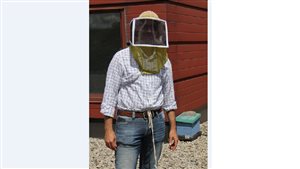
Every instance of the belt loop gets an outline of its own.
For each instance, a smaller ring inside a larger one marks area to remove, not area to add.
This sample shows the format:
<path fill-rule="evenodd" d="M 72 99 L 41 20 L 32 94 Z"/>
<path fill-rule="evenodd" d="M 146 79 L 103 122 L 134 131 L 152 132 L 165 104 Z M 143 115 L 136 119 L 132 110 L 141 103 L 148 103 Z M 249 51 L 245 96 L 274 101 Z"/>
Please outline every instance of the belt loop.
<path fill-rule="evenodd" d="M 135 111 L 133 111 L 132 114 L 132 118 L 135 119 Z"/>
<path fill-rule="evenodd" d="M 147 116 L 146 118 L 145 113 L 147 111 L 143 111 L 145 112 L 142 112 L 144 120 L 147 120 Z"/>

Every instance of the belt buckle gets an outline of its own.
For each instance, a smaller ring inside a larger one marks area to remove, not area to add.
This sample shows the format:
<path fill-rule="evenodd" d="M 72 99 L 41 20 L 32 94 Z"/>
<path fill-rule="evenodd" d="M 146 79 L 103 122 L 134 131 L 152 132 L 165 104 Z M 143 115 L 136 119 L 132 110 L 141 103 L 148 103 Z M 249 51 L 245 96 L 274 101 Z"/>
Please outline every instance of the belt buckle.
<path fill-rule="evenodd" d="M 156 115 L 159 113 L 155 110 L 150 110 L 151 112 L 151 118 L 153 119 L 155 116 Z M 146 121 L 147 119 L 147 111 L 143 111 L 142 113 L 143 115 L 143 117 Z"/>

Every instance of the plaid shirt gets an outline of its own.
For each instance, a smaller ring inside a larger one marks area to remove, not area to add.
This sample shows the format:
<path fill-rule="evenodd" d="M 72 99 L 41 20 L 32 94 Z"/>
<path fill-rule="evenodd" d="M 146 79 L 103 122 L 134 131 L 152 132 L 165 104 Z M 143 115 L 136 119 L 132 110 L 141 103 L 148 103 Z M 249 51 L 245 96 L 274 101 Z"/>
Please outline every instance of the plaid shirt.
<path fill-rule="evenodd" d="M 162 108 L 166 111 L 177 109 L 177 105 L 175 100 L 173 80 L 172 73 L 172 68 L 171 63 L 168 59 L 164 66 L 158 74 L 148 74 L 143 75 L 139 70 L 139 68 L 132 55 L 129 48 L 125 48 L 116 53 L 113 57 L 110 63 L 108 68 L 105 87 L 104 92 L 103 100 L 101 106 L 101 112 L 106 116 L 113 117 L 116 109 L 126 110 L 133 111 L 142 111 Z"/>

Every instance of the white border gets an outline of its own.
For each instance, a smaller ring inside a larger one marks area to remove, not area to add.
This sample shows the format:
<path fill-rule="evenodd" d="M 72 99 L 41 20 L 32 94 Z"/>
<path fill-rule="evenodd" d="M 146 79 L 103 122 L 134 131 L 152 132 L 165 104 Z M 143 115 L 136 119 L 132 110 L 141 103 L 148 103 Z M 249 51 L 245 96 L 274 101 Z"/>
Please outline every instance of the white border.
<path fill-rule="evenodd" d="M 44 0 L 46 1 L 38 0 L 23 0 L 25 1 L 19 0 L 0 0 L 0 124 L 0 169 L 18 169 L 16 168 L 4 168 L 3 165 L 4 161 L 3 156 L 3 120 L 3 96 L 3 73 L 4 67 L 3 69 L 4 62 L 3 64 L 4 57 L 3 32 L 3 27 L 4 21 L 3 23 L 4 13 L 3 11 L 4 7 L 2 7 L 6 4 L 24 4 L 33 3 L 31 4 L 49 3 L 53 4 L 58 3 L 87 3 L 88 0 L 69 0 L 71 1 L 65 0 Z M 89 167 L 85 168 L 68 168 L 71 169 L 88 169 Z M 37 169 L 35 168 L 23 168 L 26 169 Z M 66 169 L 64 168 L 53 168 L 54 169 Z M 47 168 L 45 165 L 45 169 L 53 169 L 51 168 Z"/>
<path fill-rule="evenodd" d="M 0 57 L 0 70 L 1 74 L 0 75 L 1 79 L 0 86 L 0 108 L 1 106 L 0 110 L 1 128 L 0 133 L 1 131 L 0 146 L 0 168 L 2 168 L 3 164 L 3 151 L 2 153 L 3 147 L 3 140 L 2 142 L 3 134 L 3 114 L 2 116 L 3 108 L 3 89 L 3 57 L 2 59 L 3 53 L 3 39 L 2 41 L 3 35 L 3 27 L 2 29 L 3 21 L 3 2 L 4 1 L 0 0 L 0 23 L 0 42 L 1 45 L 0 50 L 1 48 Z"/>
<path fill-rule="evenodd" d="M 23 169 L 90 169 L 88 168 L 20 168 Z M 0 168 L 3 169 L 21 169 L 19 168 Z"/>
<path fill-rule="evenodd" d="M 51 1 L 44 1 L 38 0 L 34 1 L 30 0 L 32 1 L 21 1 L 7 0 L 3 0 L 4 3 L 75 3 L 79 2 L 81 3 L 86 2 L 85 0 L 77 1 L 74 0 L 70 1 L 60 0 L 62 1 L 57 0 L 59 1 L 55 0 Z"/>

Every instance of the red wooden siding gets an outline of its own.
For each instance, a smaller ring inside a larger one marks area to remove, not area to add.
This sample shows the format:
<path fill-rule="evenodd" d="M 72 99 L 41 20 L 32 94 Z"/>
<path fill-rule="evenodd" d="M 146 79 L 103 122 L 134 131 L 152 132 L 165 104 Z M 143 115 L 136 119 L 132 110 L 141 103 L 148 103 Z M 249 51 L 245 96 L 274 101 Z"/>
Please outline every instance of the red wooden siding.
<path fill-rule="evenodd" d="M 207 19 L 200 19 L 203 18 L 207 18 L 207 13 L 206 11 L 187 8 L 186 7 L 178 6 L 171 4 L 167 4 L 167 14 L 169 33 L 169 41 L 171 42 L 186 41 L 184 42 L 190 41 L 188 42 L 199 41 L 207 41 Z M 193 22 L 188 20 L 192 18 Z M 169 14 L 171 19 L 170 21 L 169 19 Z M 194 22 L 197 21 L 199 22 Z"/>
<path fill-rule="evenodd" d="M 200 107 L 199 105 L 205 105 L 207 102 L 207 76 L 205 75 L 206 76 L 202 76 L 175 83 L 175 89 L 176 99 L 178 106 L 179 109 L 176 111 L 181 112 L 187 110 L 191 110 Z"/>
<path fill-rule="evenodd" d="M 185 44 L 181 45 L 171 45 L 169 49 L 168 54 L 172 64 L 173 68 L 173 72 L 174 80 L 182 79 L 184 78 L 207 73 L 207 44 Z"/>
<path fill-rule="evenodd" d="M 141 3 L 150 2 L 154 2 L 157 0 L 90 0 L 90 5 L 121 5 L 127 3 Z M 194 6 L 194 7 L 203 8 L 207 9 L 207 0 L 169 0 L 169 2 L 174 2 L 187 5 Z M 161 0 L 162 3 L 165 0 Z"/>
<path fill-rule="evenodd" d="M 100 103 L 90 103 L 89 110 L 90 108 L 90 118 L 101 118 L 105 117 L 100 113 L 100 104 L 102 103 L 98 102 Z"/>
<path fill-rule="evenodd" d="M 207 2 L 201 0 L 199 1 L 188 1 L 170 0 L 177 3 L 166 3 L 167 12 L 166 15 L 168 23 L 169 39 L 170 47 L 168 51 L 169 57 L 172 63 L 173 69 L 173 74 L 175 82 L 175 93 L 178 106 L 177 114 L 187 110 L 197 109 L 207 104 L 207 32 L 207 11 L 199 8 L 207 8 Z M 185 6 L 180 4 L 190 5 L 194 7 Z"/>
<path fill-rule="evenodd" d="M 152 0 L 90 0 L 90 5 L 96 5 L 103 4 L 101 5 L 106 4 L 104 5 L 109 4 L 115 4 L 130 3 L 145 2 L 150 1 L 154 1 Z"/>
<path fill-rule="evenodd" d="M 170 0 L 171 2 L 175 2 L 188 5 L 200 8 L 204 8 L 207 9 L 207 0 Z"/>
<path fill-rule="evenodd" d="M 129 38 L 130 32 L 130 22 L 134 17 L 138 17 L 140 13 L 146 10 L 151 10 L 158 14 L 160 18 L 167 20 L 168 24 L 170 48 L 168 50 L 168 54 L 173 66 L 173 73 L 175 84 L 175 92 L 178 109 L 176 112 L 177 115 L 183 111 L 196 109 L 206 105 L 207 103 L 207 44 L 207 0 L 164 0 L 160 1 L 152 0 L 90 0 L 90 10 L 97 9 L 97 10 L 114 9 L 119 9 L 123 10 L 124 17 L 121 22 L 123 31 L 122 36 L 123 43 L 124 45 Z M 102 94 L 91 94 L 90 105 L 90 118 L 103 118 L 103 115 L 99 113 L 102 98 Z"/>

